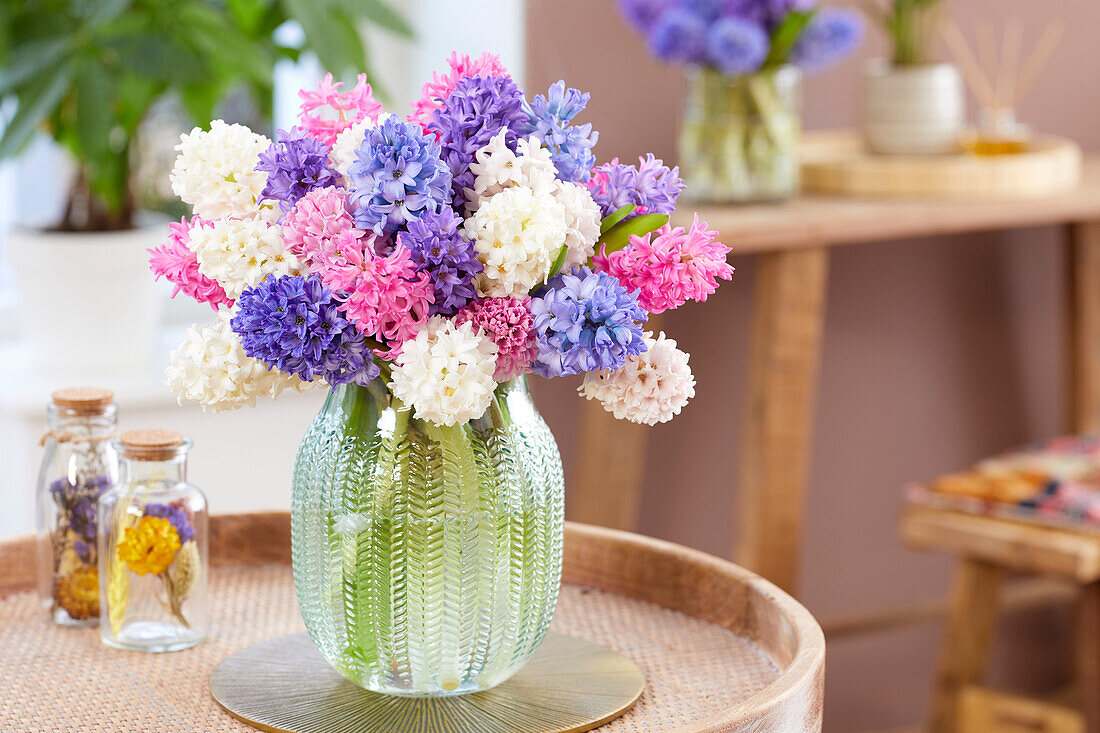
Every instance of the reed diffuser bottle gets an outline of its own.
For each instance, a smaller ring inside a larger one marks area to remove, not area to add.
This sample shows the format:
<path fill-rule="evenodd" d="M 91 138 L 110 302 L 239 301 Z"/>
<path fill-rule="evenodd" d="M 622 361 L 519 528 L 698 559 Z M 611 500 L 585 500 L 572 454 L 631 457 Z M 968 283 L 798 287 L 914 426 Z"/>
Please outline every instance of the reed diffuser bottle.
<path fill-rule="evenodd" d="M 111 647 L 141 651 L 174 651 L 194 646 L 205 639 L 207 632 L 206 581 L 208 568 L 207 547 L 207 503 L 202 491 L 186 482 L 186 462 L 192 442 L 176 432 L 161 430 L 143 430 L 124 433 L 116 442 L 120 458 L 120 483 L 102 496 L 99 504 L 101 639 Z"/>

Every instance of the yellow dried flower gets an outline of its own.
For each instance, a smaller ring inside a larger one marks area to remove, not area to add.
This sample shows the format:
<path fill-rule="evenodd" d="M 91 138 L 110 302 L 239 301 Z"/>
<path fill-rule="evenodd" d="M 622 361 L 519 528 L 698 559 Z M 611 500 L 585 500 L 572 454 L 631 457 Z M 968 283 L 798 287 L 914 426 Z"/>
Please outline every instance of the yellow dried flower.
<path fill-rule="evenodd" d="M 55 598 L 59 606 L 67 612 L 70 618 L 79 620 L 99 616 L 99 598 L 98 573 L 95 567 L 83 566 L 60 578 L 57 585 Z"/>
<path fill-rule="evenodd" d="M 183 544 L 176 556 L 175 562 L 169 574 L 175 595 L 181 600 L 187 597 L 191 589 L 193 589 L 196 581 L 201 571 L 201 564 L 197 545 L 193 540 Z"/>
<path fill-rule="evenodd" d="M 136 528 L 126 528 L 123 539 L 118 543 L 118 557 L 131 571 L 140 575 L 164 573 L 171 565 L 181 544 L 178 533 L 169 520 L 157 517 L 145 516 L 139 522 Z"/>
<path fill-rule="evenodd" d="M 66 576 L 86 565 L 73 548 L 69 545 L 64 548 L 60 555 L 58 563 L 57 572 L 58 576 Z"/>

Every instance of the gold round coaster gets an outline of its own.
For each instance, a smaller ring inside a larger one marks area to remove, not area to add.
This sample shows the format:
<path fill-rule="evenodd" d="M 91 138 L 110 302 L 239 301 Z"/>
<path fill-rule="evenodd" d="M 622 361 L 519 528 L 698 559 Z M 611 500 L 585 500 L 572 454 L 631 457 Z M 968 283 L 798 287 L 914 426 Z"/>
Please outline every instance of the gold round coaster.
<path fill-rule="evenodd" d="M 261 730 L 277 733 L 468 733 L 572 733 L 590 730 L 622 715 L 636 703 L 644 686 L 644 677 L 636 665 L 625 656 L 586 640 L 550 633 L 530 661 L 506 682 L 488 691 L 441 698 L 391 696 L 367 691 L 344 679 L 321 655 L 306 633 L 275 638 L 247 648 L 222 661 L 211 673 L 210 686 L 214 699 L 233 716 Z"/>

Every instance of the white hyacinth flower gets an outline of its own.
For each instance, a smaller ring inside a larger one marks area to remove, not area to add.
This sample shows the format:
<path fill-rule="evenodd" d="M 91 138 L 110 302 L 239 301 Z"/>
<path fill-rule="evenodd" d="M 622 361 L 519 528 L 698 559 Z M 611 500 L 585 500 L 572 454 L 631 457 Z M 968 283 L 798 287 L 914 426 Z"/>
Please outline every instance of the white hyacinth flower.
<path fill-rule="evenodd" d="M 197 256 L 200 273 L 217 281 L 231 299 L 237 300 L 244 289 L 259 284 L 269 275 L 300 274 L 301 265 L 297 257 L 286 249 L 280 225 L 271 225 L 258 216 L 240 219 L 230 218 L 215 220 L 210 227 L 196 227 L 191 230 L 188 246 Z"/>
<path fill-rule="evenodd" d="M 645 338 L 648 350 L 644 354 L 630 356 L 623 367 L 613 371 L 588 372 L 578 392 L 588 399 L 595 399 L 617 418 L 650 425 L 669 421 L 682 410 L 695 393 L 695 381 L 688 365 L 689 355 L 676 347 L 676 341 L 666 338 L 662 331 L 655 340 L 650 333 Z"/>
<path fill-rule="evenodd" d="M 550 194 L 536 192 L 526 186 L 514 186 L 503 190 L 487 199 L 465 223 L 465 235 L 473 241 L 478 258 L 484 265 L 484 271 L 475 278 L 475 288 L 481 297 L 523 297 L 533 288 L 545 280 L 566 239 L 567 221 L 565 208 Z"/>
<path fill-rule="evenodd" d="M 474 189 L 465 189 L 467 215 L 473 213 L 489 198 L 507 188 L 514 186 L 524 186 L 531 189 L 537 194 L 549 194 L 554 190 L 557 171 L 551 160 L 549 152 L 535 135 L 517 140 L 517 151 L 513 152 L 505 143 L 507 129 L 503 129 L 475 154 L 475 161 L 470 164 L 470 170 L 475 176 Z"/>
<path fill-rule="evenodd" d="M 593 199 L 587 187 L 575 183 L 558 181 L 554 190 L 554 198 L 563 205 L 566 215 L 567 230 L 565 242 L 568 251 L 561 270 L 568 271 L 577 266 L 586 264 L 594 254 L 594 245 L 599 238 L 602 215 L 600 208 Z"/>
<path fill-rule="evenodd" d="M 195 215 L 208 219 L 249 216 L 261 209 L 274 210 L 270 205 L 260 206 L 259 200 L 267 179 L 267 173 L 255 170 L 260 154 L 270 146 L 271 140 L 239 124 L 227 124 L 221 120 L 213 120 L 209 132 L 196 127 L 188 134 L 184 134 L 175 149 L 179 152 L 170 176 L 173 191 L 183 202 L 192 205 Z"/>
<path fill-rule="evenodd" d="M 238 337 L 230 328 L 231 310 L 222 310 L 211 324 L 191 326 L 184 342 L 172 353 L 166 373 L 166 383 L 181 404 L 185 401 L 197 402 L 205 408 L 217 412 L 254 405 L 257 397 L 274 397 L 287 389 L 301 391 L 311 386 L 297 377 L 267 367 L 264 363 L 245 354 Z"/>
<path fill-rule="evenodd" d="M 493 378 L 496 364 L 496 346 L 487 338 L 475 332 L 469 321 L 458 326 L 452 321 L 435 315 L 413 339 L 405 341 L 393 367 L 391 387 L 394 396 L 413 408 L 415 417 L 443 426 L 456 425 L 480 417 L 489 407 L 496 385 Z"/>

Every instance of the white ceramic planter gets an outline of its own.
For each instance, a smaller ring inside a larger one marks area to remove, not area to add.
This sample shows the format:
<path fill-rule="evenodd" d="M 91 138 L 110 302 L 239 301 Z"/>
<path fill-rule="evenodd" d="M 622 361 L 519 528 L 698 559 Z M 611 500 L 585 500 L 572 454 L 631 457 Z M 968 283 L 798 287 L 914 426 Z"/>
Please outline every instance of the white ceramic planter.
<path fill-rule="evenodd" d="M 949 153 L 956 149 L 958 137 L 965 123 L 965 99 L 963 82 L 957 68 L 949 63 L 908 67 L 895 67 L 882 59 L 874 59 L 867 64 L 863 80 L 862 130 L 866 144 L 873 152 L 887 154 L 932 154 Z"/>
<path fill-rule="evenodd" d="M 14 230 L 8 236 L 8 250 L 16 277 L 18 322 L 21 338 L 28 347 L 31 365 L 36 371 L 68 379 L 147 369 L 153 360 L 154 346 L 164 298 L 148 269 L 148 248 L 158 245 L 168 237 L 166 222 L 127 231 L 84 233 Z"/>

